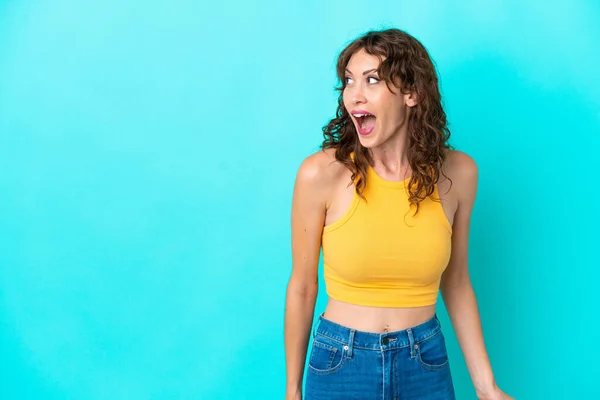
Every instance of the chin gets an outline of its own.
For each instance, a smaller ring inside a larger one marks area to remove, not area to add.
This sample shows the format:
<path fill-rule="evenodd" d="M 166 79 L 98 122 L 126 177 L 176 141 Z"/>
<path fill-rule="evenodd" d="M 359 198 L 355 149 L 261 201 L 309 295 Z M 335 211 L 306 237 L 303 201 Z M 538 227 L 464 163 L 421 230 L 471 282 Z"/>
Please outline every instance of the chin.
<path fill-rule="evenodd" d="M 377 146 L 378 142 L 376 136 L 371 135 L 365 136 L 363 136 L 357 133 L 358 138 L 361 145 L 366 148 L 372 148 Z"/>

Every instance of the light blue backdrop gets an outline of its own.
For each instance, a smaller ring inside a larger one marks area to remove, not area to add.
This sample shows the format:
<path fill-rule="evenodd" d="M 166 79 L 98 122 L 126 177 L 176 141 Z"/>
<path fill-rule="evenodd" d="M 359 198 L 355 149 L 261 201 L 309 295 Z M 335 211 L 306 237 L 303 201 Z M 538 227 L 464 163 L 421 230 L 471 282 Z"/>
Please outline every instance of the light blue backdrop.
<path fill-rule="evenodd" d="M 472 222 L 471 272 L 479 301 L 488 349 L 499 384 L 517 399 L 600 399 L 598 307 L 600 224 L 598 180 L 600 135 L 600 4 L 596 1 L 341 1 L 263 2 L 5 0 L 0 2 L 0 393 L 1 399 L 284 399 L 283 311 L 285 288 L 291 267 L 289 214 L 293 180 L 301 160 L 316 149 L 322 138 L 321 127 L 335 113 L 334 57 L 348 41 L 369 29 L 393 26 L 408 30 L 428 47 L 438 67 L 455 146 L 473 156 L 480 168 L 480 189 Z M 440 303 L 459 400 L 475 396 L 446 313 Z M 323 292 L 316 307 L 322 312 L 326 299 Z"/>

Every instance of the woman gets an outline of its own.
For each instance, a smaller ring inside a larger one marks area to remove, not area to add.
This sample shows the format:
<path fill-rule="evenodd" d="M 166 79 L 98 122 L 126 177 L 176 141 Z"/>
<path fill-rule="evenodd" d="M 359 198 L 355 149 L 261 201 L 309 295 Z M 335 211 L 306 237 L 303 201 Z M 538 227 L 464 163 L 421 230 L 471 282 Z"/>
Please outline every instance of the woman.
<path fill-rule="evenodd" d="M 305 391 L 305 399 L 454 399 L 455 395 L 444 338 L 436 312 L 437 294 L 441 293 L 463 353 L 479 399 L 511 399 L 496 384 L 485 348 L 476 300 L 469 278 L 467 258 L 470 217 L 477 188 L 477 166 L 469 155 L 451 149 L 445 113 L 442 107 L 435 68 L 425 48 L 414 38 L 400 29 L 368 32 L 347 46 L 339 56 L 336 72 L 341 83 L 337 115 L 325 128 L 322 150 L 304 159 L 297 173 L 292 206 L 292 242 L 293 266 L 286 297 L 285 336 L 287 379 L 286 399 L 301 399 L 304 368 L 310 339 L 310 351 Z M 329 301 L 311 336 L 317 287 L 317 272 L 321 246 L 323 253 L 325 283 Z"/>

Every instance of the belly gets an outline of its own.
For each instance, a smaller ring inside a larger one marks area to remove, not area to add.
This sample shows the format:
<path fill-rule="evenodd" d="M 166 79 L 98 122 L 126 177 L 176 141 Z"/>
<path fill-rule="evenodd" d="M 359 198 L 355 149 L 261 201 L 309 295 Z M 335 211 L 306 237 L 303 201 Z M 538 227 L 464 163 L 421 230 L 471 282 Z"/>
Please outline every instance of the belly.
<path fill-rule="evenodd" d="M 432 318 L 436 312 L 436 304 L 422 307 L 396 308 L 391 308 L 369 307 L 356 305 L 343 302 L 330 298 L 325 311 L 323 317 L 333 322 L 359 331 L 381 333 L 402 330 L 418 325 Z"/>

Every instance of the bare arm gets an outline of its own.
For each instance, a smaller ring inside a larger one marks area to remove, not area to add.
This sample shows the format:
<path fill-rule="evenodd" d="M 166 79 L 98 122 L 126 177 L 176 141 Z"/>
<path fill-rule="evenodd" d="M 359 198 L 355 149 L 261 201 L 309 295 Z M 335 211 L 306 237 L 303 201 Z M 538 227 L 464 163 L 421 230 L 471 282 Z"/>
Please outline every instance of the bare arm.
<path fill-rule="evenodd" d="M 313 319 L 315 303 L 318 290 L 318 264 L 326 207 L 326 187 L 322 166 L 323 153 L 317 153 L 304 160 L 298 171 L 294 188 L 291 219 L 292 233 L 292 272 L 287 286 L 284 328 L 284 336 L 286 360 L 286 399 L 301 399 L 302 391 L 302 381 L 309 337 Z"/>
<path fill-rule="evenodd" d="M 467 155 L 463 153 L 455 153 L 449 170 L 458 199 L 458 207 L 454 221 L 452 243 L 452 255 L 448 266 L 442 278 L 441 287 L 441 292 L 460 346 L 479 399 L 511 399 L 497 387 L 488 355 L 485 347 L 481 322 L 476 299 L 468 271 L 468 242 L 472 209 L 475 201 L 478 183 L 478 168 L 474 161 Z"/>

